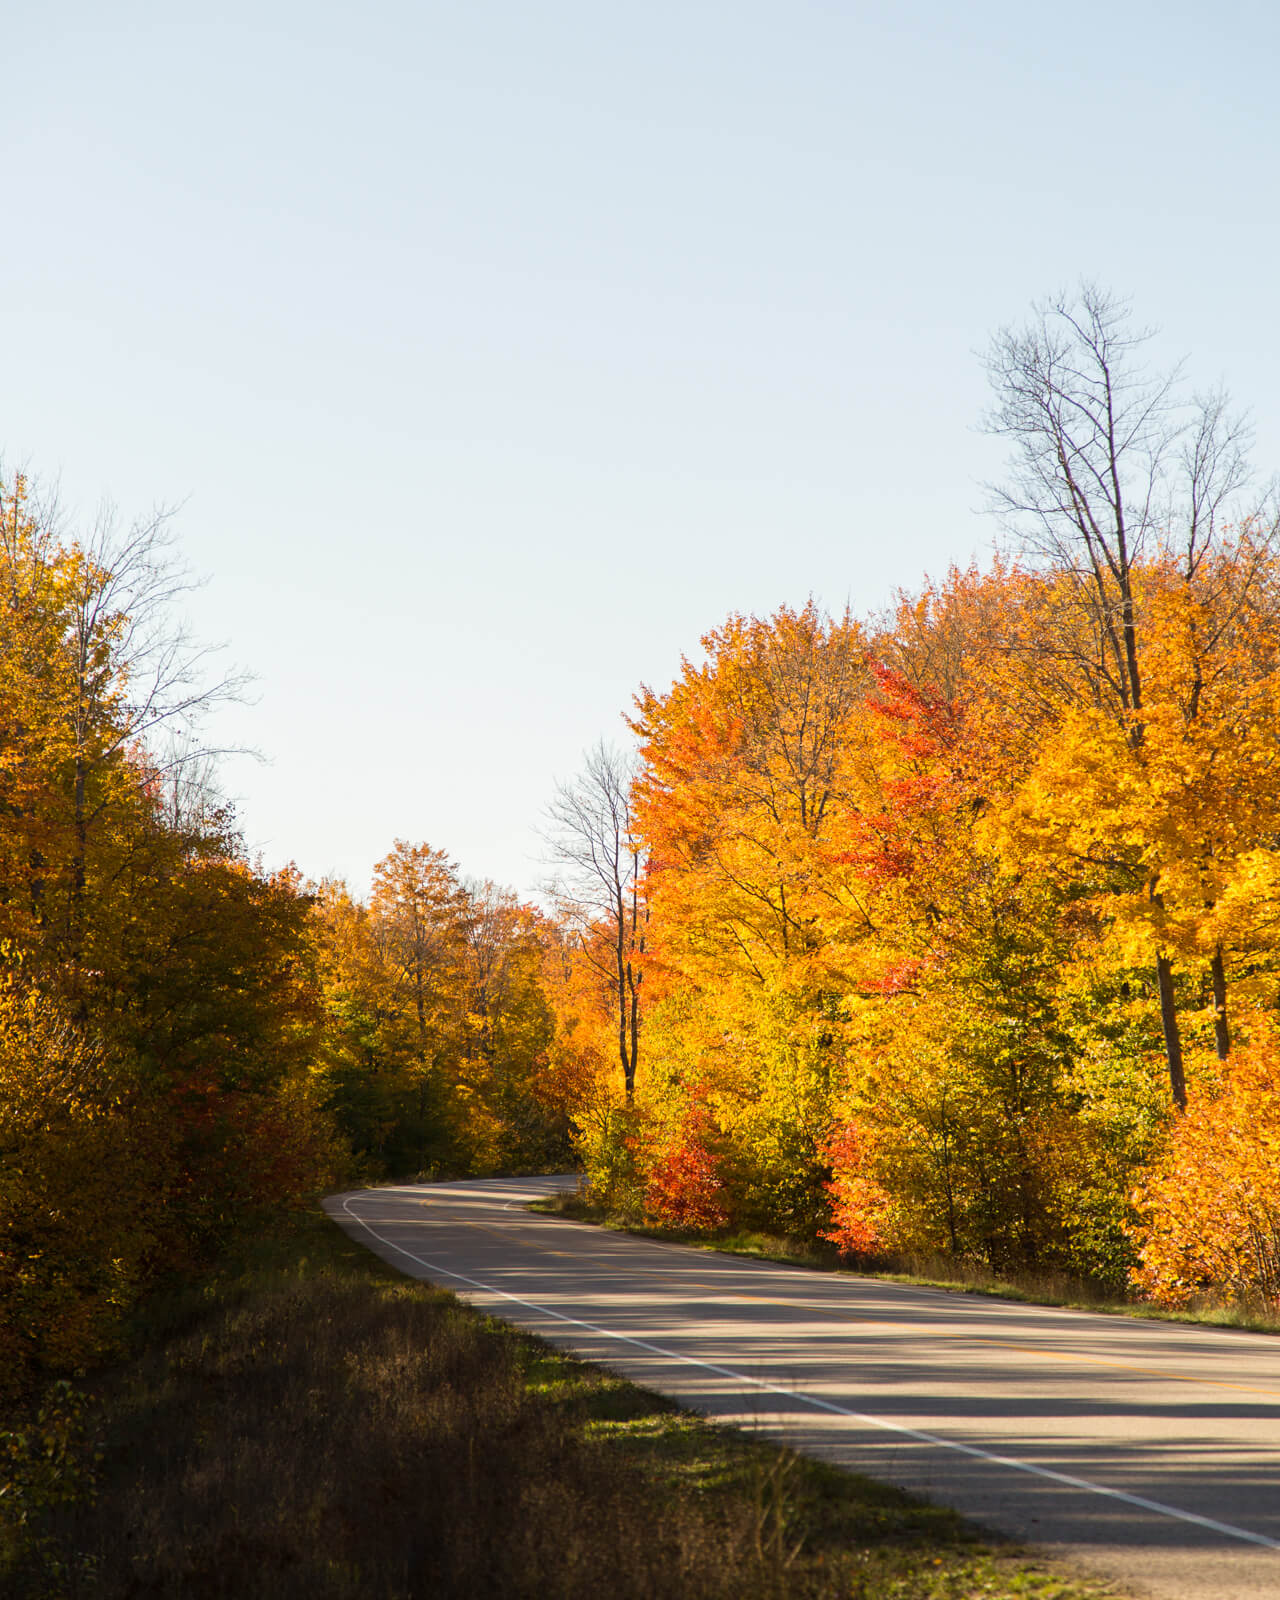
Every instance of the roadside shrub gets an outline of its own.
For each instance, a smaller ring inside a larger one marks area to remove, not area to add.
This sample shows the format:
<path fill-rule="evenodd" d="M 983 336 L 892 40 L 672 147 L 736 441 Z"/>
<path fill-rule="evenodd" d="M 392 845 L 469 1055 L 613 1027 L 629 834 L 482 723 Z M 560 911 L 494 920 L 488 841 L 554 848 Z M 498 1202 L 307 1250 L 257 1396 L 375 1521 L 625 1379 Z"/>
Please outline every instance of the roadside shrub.
<path fill-rule="evenodd" d="M 710 1233 L 728 1222 L 724 1185 L 714 1150 L 715 1126 L 707 1106 L 696 1101 L 687 1106 L 672 1137 L 659 1148 L 650 1164 L 644 1198 L 645 1216 L 658 1224 Z"/>
<path fill-rule="evenodd" d="M 826 1147 L 826 1154 L 832 1165 L 833 1178 L 825 1187 L 830 1200 L 831 1226 L 820 1231 L 819 1236 L 835 1244 L 844 1257 L 873 1256 L 882 1246 L 881 1228 L 891 1203 L 886 1191 L 867 1170 L 867 1142 L 865 1132 L 851 1120 L 833 1134 Z"/>
<path fill-rule="evenodd" d="M 1222 1071 L 1218 1089 L 1194 1100 L 1173 1126 L 1163 1154 L 1134 1198 L 1143 1220 L 1135 1232 L 1140 1257 L 1130 1279 L 1141 1294 L 1164 1306 L 1183 1306 L 1202 1296 L 1216 1296 L 1280 1311 L 1280 1042 L 1270 1027 L 1251 1044 L 1235 1051 Z"/>

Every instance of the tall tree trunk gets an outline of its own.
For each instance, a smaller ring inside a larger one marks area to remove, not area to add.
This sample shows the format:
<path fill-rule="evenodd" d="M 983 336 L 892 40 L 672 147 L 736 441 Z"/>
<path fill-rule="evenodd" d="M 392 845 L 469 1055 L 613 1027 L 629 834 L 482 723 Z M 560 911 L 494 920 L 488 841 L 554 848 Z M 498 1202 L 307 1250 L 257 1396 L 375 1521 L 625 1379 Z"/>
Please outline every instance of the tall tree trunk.
<path fill-rule="evenodd" d="M 1230 1051 L 1230 1036 L 1227 1011 L 1225 968 L 1222 948 L 1219 943 L 1215 948 L 1210 964 L 1214 1002 L 1214 1024 L 1216 1052 L 1219 1060 L 1226 1060 Z"/>
<path fill-rule="evenodd" d="M 640 1010 L 640 988 L 644 971 L 638 971 L 630 953 L 625 967 L 629 996 L 630 1061 L 626 1079 L 628 1105 L 632 1103 L 638 1066 Z M 641 923 L 639 890 L 640 870 L 638 855 L 632 853 L 630 921 L 629 951 L 643 957 L 645 945 L 644 937 L 640 930 Z M 646 908 L 644 919 L 647 924 L 648 913 Z"/>
<path fill-rule="evenodd" d="M 424 988 L 424 976 L 420 968 L 414 975 L 414 994 L 416 1018 L 419 1032 L 419 1051 L 421 1059 L 425 1061 L 427 1037 L 427 1031 L 425 1017 L 426 1010 Z"/>
<path fill-rule="evenodd" d="M 624 1080 L 626 1104 L 631 1107 L 634 1097 L 634 1064 L 628 1046 L 628 1002 L 627 963 L 625 955 L 626 931 L 625 908 L 620 889 L 616 895 L 615 942 L 618 1047 L 620 1063 Z"/>
<path fill-rule="evenodd" d="M 46 863 L 42 852 L 37 849 L 29 851 L 28 860 L 31 916 L 34 923 L 38 928 L 43 928 L 47 921 L 46 888 L 44 874 Z"/>
<path fill-rule="evenodd" d="M 1172 1098 L 1180 1110 L 1185 1110 L 1187 1101 L 1180 1035 L 1174 998 L 1172 964 L 1169 956 L 1160 953 L 1156 962 L 1161 1014 Z"/>
<path fill-rule="evenodd" d="M 642 975 L 635 973 L 632 963 L 627 961 L 627 978 L 629 993 L 629 1031 L 630 1057 L 627 1081 L 628 1104 L 633 1097 L 636 1073 L 638 1064 L 639 1026 L 639 986 Z"/>
<path fill-rule="evenodd" d="M 950 1243 L 950 1250 L 952 1257 L 958 1257 L 960 1253 L 955 1200 L 949 1151 L 944 1151 L 944 1160 L 943 1173 L 946 1201 L 948 1234 Z"/>
<path fill-rule="evenodd" d="M 78 965 L 82 954 L 84 913 L 87 877 L 87 837 L 88 825 L 86 811 L 86 774 L 84 761 L 77 755 L 75 763 L 73 785 L 74 827 L 74 840 L 72 865 L 71 901 L 69 911 L 70 955 Z"/>

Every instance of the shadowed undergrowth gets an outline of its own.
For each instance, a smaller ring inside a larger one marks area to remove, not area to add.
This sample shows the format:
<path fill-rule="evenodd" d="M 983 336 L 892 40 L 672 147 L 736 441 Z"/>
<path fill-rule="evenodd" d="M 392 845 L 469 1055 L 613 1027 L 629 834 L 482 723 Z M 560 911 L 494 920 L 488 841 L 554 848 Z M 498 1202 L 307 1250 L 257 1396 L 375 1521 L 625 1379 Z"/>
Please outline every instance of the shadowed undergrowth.
<path fill-rule="evenodd" d="M 403 1597 L 611 1597 L 859 1597 L 863 1600 L 955 1600 L 982 1595 L 1067 1600 L 1098 1593 L 1054 1576 L 1017 1553 L 983 1547 L 955 1515 L 697 1419 L 666 1402 L 474 1313 L 446 1294 L 398 1277 L 322 1218 L 309 1217 L 258 1244 L 256 1257 L 202 1290 L 152 1304 L 144 1354 L 98 1386 L 80 1468 L 98 1454 L 96 1495 L 44 1510 L 32 1501 L 21 1554 L 9 1553 L 8 1590 L 21 1597 L 209 1597 L 379 1600 Z M 23 1491 L 18 1471 L 10 1510 Z"/>

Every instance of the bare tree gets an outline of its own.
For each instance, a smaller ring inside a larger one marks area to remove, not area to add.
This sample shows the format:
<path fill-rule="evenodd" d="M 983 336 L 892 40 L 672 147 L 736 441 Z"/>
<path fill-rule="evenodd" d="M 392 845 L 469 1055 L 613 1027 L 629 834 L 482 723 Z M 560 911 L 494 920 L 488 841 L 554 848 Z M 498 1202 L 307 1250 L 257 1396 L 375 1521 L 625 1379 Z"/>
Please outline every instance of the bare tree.
<path fill-rule="evenodd" d="M 159 750 L 147 761 L 162 795 L 164 824 L 170 833 L 192 839 L 207 838 L 229 814 L 229 804 L 219 782 L 218 757 L 222 752 L 205 747 L 187 731 L 178 731 L 165 739 Z"/>
<path fill-rule="evenodd" d="M 1243 508 L 1239 499 L 1251 476 L 1247 455 L 1252 430 L 1246 418 L 1231 411 L 1224 392 L 1185 396 L 1180 365 L 1166 372 L 1152 371 L 1141 358 L 1152 331 L 1132 327 L 1127 303 L 1087 281 L 1076 292 L 1039 303 L 1027 325 L 997 332 L 985 361 L 995 398 L 985 428 L 1014 442 L 1008 481 L 990 488 L 991 503 L 1023 553 L 1073 577 L 1096 651 L 1083 667 L 1095 699 L 1118 718 L 1136 755 L 1144 740 L 1142 630 L 1134 594 L 1134 569 L 1147 556 L 1175 557 L 1187 583 L 1195 582 L 1209 554 L 1222 550 L 1232 518 L 1252 530 L 1248 547 L 1255 561 L 1274 536 L 1276 519 L 1263 507 Z M 1170 956 L 1157 954 L 1157 978 L 1172 1097 L 1184 1106 L 1185 1086 Z M 1220 1051 L 1225 1049 L 1225 982 L 1220 949 L 1212 962 Z M 1151 883 L 1150 896 L 1159 905 L 1159 885 Z"/>
<path fill-rule="evenodd" d="M 1229 507 L 1251 477 L 1246 454 L 1252 433 L 1246 418 L 1232 412 L 1222 391 L 1184 399 L 1181 366 L 1160 374 L 1145 367 L 1140 356 L 1152 330 L 1131 328 L 1128 304 L 1089 282 L 1075 294 L 1041 302 L 1025 327 L 1002 329 L 993 339 L 985 362 L 996 401 L 984 421 L 988 432 L 1012 439 L 1014 450 L 1008 482 L 989 487 L 992 505 L 1023 552 L 1074 574 L 1101 633 L 1107 682 L 1135 747 L 1142 742 L 1142 668 L 1132 579 L 1135 564 L 1151 553 L 1176 554 L 1190 580 L 1221 535 Z"/>
<path fill-rule="evenodd" d="M 635 830 L 630 794 L 636 773 L 636 759 L 601 741 L 587 754 L 581 775 L 557 786 L 544 835 L 559 871 L 553 888 L 562 914 L 573 928 L 583 954 L 607 984 L 616 1021 L 618 1054 L 628 1106 L 633 1102 L 640 1047 L 641 986 L 647 910 L 644 899 L 641 846 Z"/>
<path fill-rule="evenodd" d="M 89 831 L 107 802 L 91 795 L 92 776 L 124 752 L 133 753 L 140 778 L 172 782 L 185 771 L 192 777 L 203 767 L 206 784 L 214 752 L 195 737 L 200 721 L 216 705 L 241 694 L 248 679 L 235 671 L 211 678 L 207 669 L 216 650 L 196 642 L 178 607 L 198 584 L 175 553 L 170 514 L 162 509 L 123 528 L 112 507 L 102 509 L 86 539 L 74 547 L 78 556 L 70 589 L 69 638 L 73 690 L 69 713 L 72 736 L 75 847 L 71 891 L 71 929 L 74 948 L 82 918 Z"/>

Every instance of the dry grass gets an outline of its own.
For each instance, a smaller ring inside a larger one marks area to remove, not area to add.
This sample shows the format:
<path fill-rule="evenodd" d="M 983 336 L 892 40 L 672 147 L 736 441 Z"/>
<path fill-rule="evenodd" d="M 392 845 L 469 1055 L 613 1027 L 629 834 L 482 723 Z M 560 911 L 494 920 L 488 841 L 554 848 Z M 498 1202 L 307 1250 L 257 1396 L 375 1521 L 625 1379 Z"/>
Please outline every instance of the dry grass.
<path fill-rule="evenodd" d="M 987 1550 L 954 1515 L 699 1420 L 666 1402 L 473 1313 L 447 1295 L 396 1276 L 320 1217 L 261 1243 L 256 1261 L 199 1292 L 152 1305 L 146 1353 L 101 1385 L 96 1396 L 97 1497 L 33 1515 L 25 1555 L 0 1574 L 0 1587 L 27 1600 L 158 1600 L 162 1597 L 297 1600 L 524 1597 L 546 1600 L 796 1596 L 824 1600 L 966 1600 L 973 1595 L 1075 1600 L 1093 1592 L 1054 1576 L 1015 1552 Z"/>

